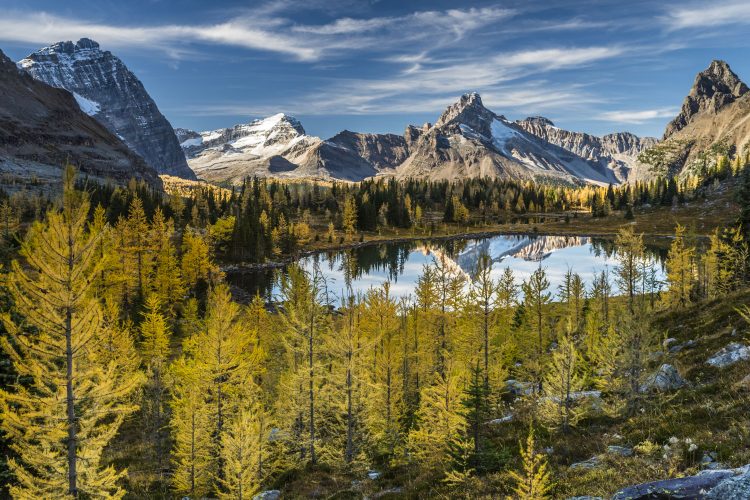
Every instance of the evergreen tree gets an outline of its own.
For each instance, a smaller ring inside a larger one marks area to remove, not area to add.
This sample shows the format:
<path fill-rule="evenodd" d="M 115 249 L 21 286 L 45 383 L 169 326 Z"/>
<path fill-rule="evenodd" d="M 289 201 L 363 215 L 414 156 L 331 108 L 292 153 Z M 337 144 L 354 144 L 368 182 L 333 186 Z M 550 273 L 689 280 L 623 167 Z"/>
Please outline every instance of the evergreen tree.
<path fill-rule="evenodd" d="M 543 454 L 539 453 L 536 448 L 535 438 L 533 429 L 530 429 L 525 446 L 521 445 L 520 450 L 522 462 L 522 469 L 520 473 L 510 472 L 516 483 L 514 491 L 519 500 L 540 500 L 551 497 L 549 494 L 553 486 L 548 468 L 547 461 Z"/>
<path fill-rule="evenodd" d="M 694 249 L 686 246 L 684 241 L 685 235 L 685 229 L 682 225 L 678 224 L 675 229 L 675 236 L 670 248 L 666 264 L 669 289 L 666 301 L 668 306 L 682 308 L 686 307 L 691 301 L 691 293 L 694 281 L 695 274 L 694 267 Z"/>
<path fill-rule="evenodd" d="M 103 331 L 101 307 L 91 292 L 103 261 L 96 252 L 96 244 L 101 235 L 87 231 L 88 201 L 84 193 L 75 191 L 73 169 L 65 170 L 62 208 L 48 211 L 46 222 L 33 225 L 20 251 L 26 266 L 14 261 L 8 285 L 17 312 L 25 318 L 25 323 L 18 323 L 7 313 L 1 316 L 9 336 L 1 341 L 20 377 L 11 387 L 0 391 L 0 407 L 3 430 L 11 440 L 16 457 L 7 462 L 17 481 L 10 489 L 14 497 L 31 498 L 96 497 L 121 498 L 125 493 L 119 483 L 127 472 L 101 463 L 102 451 L 113 438 L 125 418 L 136 409 L 129 398 L 142 379 L 131 372 L 126 380 L 120 371 L 120 360 L 105 361 L 94 348 L 102 339 Z"/>

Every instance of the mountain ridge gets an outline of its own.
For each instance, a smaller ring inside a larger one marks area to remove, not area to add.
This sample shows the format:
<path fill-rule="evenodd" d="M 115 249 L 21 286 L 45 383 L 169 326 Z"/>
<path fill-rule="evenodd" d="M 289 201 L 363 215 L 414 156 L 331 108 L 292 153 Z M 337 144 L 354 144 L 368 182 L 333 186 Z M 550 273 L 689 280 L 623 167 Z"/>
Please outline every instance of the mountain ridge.
<path fill-rule="evenodd" d="M 103 51 L 97 42 L 87 38 L 81 38 L 75 44 L 71 41 L 58 42 L 38 50 L 19 61 L 18 65 L 35 78 L 54 87 L 64 88 L 74 95 L 82 111 L 92 116 L 117 135 L 159 173 L 182 176 L 191 179 L 195 179 L 193 172 L 189 169 L 171 125 L 161 112 L 140 81 L 117 56 L 108 51 Z"/>
<path fill-rule="evenodd" d="M 31 77 L 0 51 L 0 95 L 4 99 L 0 110 L 0 183 L 13 189 L 26 185 L 43 186 L 57 183 L 61 180 L 62 168 L 66 163 L 71 163 L 86 175 L 102 180 L 111 179 L 122 184 L 127 183 L 131 178 L 142 179 L 157 188 L 161 187 L 161 182 L 155 172 L 121 140 L 99 122 L 82 111 L 75 97 L 66 90 L 50 86 Z"/>

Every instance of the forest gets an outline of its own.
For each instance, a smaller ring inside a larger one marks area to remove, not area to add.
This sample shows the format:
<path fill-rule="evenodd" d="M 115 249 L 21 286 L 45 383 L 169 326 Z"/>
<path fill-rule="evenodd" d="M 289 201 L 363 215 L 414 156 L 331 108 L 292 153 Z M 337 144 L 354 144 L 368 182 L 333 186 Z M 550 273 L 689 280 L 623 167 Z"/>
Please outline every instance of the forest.
<path fill-rule="evenodd" d="M 633 422 L 669 397 L 654 387 L 654 361 L 664 339 L 656 319 L 736 296 L 749 284 L 747 223 L 750 219 L 750 170 L 737 167 L 698 182 L 663 181 L 624 187 L 570 189 L 478 180 L 453 184 L 368 181 L 359 185 L 297 186 L 255 179 L 236 192 L 198 190 L 185 199 L 177 195 L 163 198 L 134 183 L 125 189 L 86 185 L 68 167 L 61 197 L 2 203 L 3 266 L 0 406 L 5 492 L 16 498 L 251 498 L 260 491 L 287 487 L 301 495 L 374 487 L 362 477 L 399 481 L 392 492 L 421 496 L 506 496 L 525 499 L 556 497 L 575 489 L 575 479 L 558 472 L 577 439 L 585 439 L 587 429 Z M 383 225 L 423 224 L 419 210 L 441 211 L 449 218 L 572 209 L 623 208 L 645 203 L 671 204 L 700 194 L 699 185 L 738 175 L 741 213 L 737 223 L 717 230 L 702 245 L 681 226 L 675 227 L 666 263 L 666 281 L 660 281 L 644 249 L 643 237 L 626 224 L 616 236 L 617 266 L 588 286 L 570 269 L 561 288 L 553 289 L 542 264 L 527 280 L 519 280 L 509 267 L 494 280 L 489 259 L 482 257 L 469 282 L 439 257 L 423 269 L 412 298 L 395 299 L 388 283 L 355 296 L 349 282 L 340 303 L 334 302 L 324 271 L 293 266 L 278 275 L 279 301 L 270 304 L 258 295 L 247 305 L 234 300 L 219 263 L 236 258 L 254 261 L 289 252 L 312 236 L 305 211 L 327 218 L 330 237 L 353 238 L 360 231 Z M 660 472 L 673 474 L 694 464 L 692 441 L 667 459 Z M 661 444 L 644 438 L 636 448 L 646 457 L 659 452 Z"/>

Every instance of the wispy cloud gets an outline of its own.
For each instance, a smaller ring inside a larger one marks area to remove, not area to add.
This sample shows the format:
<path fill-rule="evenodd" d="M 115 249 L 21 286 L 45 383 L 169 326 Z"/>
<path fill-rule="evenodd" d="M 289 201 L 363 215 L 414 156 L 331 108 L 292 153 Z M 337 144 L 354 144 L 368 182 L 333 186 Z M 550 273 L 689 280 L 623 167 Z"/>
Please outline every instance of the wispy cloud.
<path fill-rule="evenodd" d="M 686 6 L 672 7 L 664 19 L 668 28 L 675 30 L 691 28 L 707 28 L 726 25 L 750 25 L 750 3 L 746 0 L 725 1 L 692 3 Z"/>
<path fill-rule="evenodd" d="M 662 108 L 643 110 L 620 110 L 604 112 L 594 118 L 598 120 L 612 122 L 634 124 L 643 124 L 653 120 L 674 117 L 678 111 L 678 108 L 669 107 L 667 108 Z"/>
<path fill-rule="evenodd" d="M 236 16 L 222 22 L 190 25 L 179 24 L 127 26 L 104 23 L 50 14 L 0 10 L 0 40 L 43 45 L 62 40 L 75 40 L 81 37 L 89 37 L 112 49 L 143 47 L 161 49 L 172 57 L 179 58 L 192 52 L 185 44 L 212 44 L 229 46 L 287 55 L 302 61 L 317 61 L 333 55 L 366 49 L 373 52 L 382 51 L 410 41 L 431 39 L 433 44 L 453 41 L 488 24 L 513 15 L 512 10 L 493 8 L 471 8 L 440 11 L 422 11 L 399 17 L 340 18 L 328 24 L 314 25 L 295 24 L 289 19 L 279 16 L 273 11 L 258 11 L 251 14 Z"/>

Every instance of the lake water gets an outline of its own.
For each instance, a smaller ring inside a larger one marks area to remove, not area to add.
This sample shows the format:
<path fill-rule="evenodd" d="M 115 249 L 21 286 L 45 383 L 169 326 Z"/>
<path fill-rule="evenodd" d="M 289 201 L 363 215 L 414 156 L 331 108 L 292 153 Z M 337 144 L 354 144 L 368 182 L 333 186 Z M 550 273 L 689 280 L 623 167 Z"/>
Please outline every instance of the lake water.
<path fill-rule="evenodd" d="M 476 269 L 479 257 L 483 254 L 489 255 L 493 261 L 492 273 L 497 279 L 506 267 L 512 268 L 518 285 L 540 266 L 544 268 L 551 285 L 550 291 L 556 294 L 566 272 L 570 269 L 581 276 L 588 287 L 596 274 L 607 269 L 612 273 L 610 280 L 615 291 L 614 272 L 617 265 L 615 245 L 612 240 L 592 237 L 540 235 L 499 235 L 478 239 L 465 239 L 445 241 L 388 243 L 369 245 L 342 251 L 321 253 L 303 258 L 299 262 L 305 270 L 312 271 L 316 263 L 327 279 L 329 290 L 337 297 L 341 297 L 346 287 L 344 271 L 346 261 L 352 271 L 352 288 L 354 292 L 366 292 L 370 287 L 379 286 L 388 280 L 391 284 L 391 293 L 398 297 L 413 295 L 415 284 L 424 267 L 443 256 L 456 273 L 461 273 L 470 280 Z M 260 293 L 268 300 L 276 299 L 279 291 L 275 283 L 276 273 L 285 271 L 281 269 L 231 271 L 227 275 L 228 281 L 251 294 Z M 657 277 L 663 280 L 667 245 L 663 242 L 647 245 L 647 254 L 657 270 Z"/>

